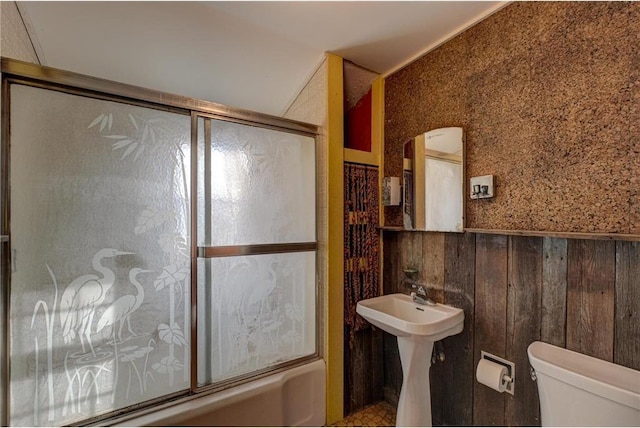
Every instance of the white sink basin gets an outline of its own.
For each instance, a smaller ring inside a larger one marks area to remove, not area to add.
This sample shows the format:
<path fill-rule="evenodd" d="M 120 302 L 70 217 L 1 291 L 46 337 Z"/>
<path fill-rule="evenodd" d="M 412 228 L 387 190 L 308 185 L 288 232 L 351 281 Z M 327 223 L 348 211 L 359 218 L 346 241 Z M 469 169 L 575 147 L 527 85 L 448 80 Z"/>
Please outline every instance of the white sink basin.
<path fill-rule="evenodd" d="M 402 294 L 390 294 L 360 301 L 357 305 L 357 313 L 374 325 L 389 333 L 399 337 L 412 336 L 421 336 L 425 339 L 434 342 L 461 332 L 463 328 L 464 312 L 460 309 L 440 304 L 434 306 L 417 304 L 413 302 L 410 296 Z"/>
<path fill-rule="evenodd" d="M 430 427 L 432 423 L 429 376 L 433 343 L 446 337 L 462 332 L 464 320 L 464 312 L 460 309 L 441 304 L 431 305 L 414 304 L 411 297 L 403 294 L 391 294 L 357 302 L 357 313 L 374 325 L 391 334 L 397 336 L 398 346 L 403 372 L 403 382 L 397 409 L 396 426 L 413 426 Z"/>

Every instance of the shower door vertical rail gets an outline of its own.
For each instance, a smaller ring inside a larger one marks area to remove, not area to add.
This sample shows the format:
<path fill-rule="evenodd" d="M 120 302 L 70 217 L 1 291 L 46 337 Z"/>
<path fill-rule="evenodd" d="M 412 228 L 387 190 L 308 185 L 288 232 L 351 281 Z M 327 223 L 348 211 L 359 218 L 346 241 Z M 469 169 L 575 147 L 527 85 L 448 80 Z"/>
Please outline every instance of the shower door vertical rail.
<path fill-rule="evenodd" d="M 198 171 L 197 167 L 199 159 L 198 152 L 198 116 L 196 112 L 191 112 L 191 167 L 190 171 L 191 177 L 191 193 L 192 197 L 191 212 L 191 245 L 190 249 L 191 283 L 191 343 L 190 354 L 191 358 L 190 389 L 193 394 L 196 391 L 198 375 L 197 371 L 198 357 L 197 359 L 198 344 L 197 294 L 197 262 L 198 204 L 197 190 L 198 188 Z"/>
<path fill-rule="evenodd" d="M 0 364 L 0 392 L 1 396 L 0 409 L 0 424 L 8 427 L 9 417 L 9 360 L 8 356 L 9 344 L 9 287 L 9 278 L 10 274 L 8 252 L 10 248 L 9 237 L 9 213 L 8 206 L 9 184 L 9 149 L 8 145 L 10 120 L 9 109 L 10 102 L 9 95 L 9 82 L 3 79 L 1 86 L 1 109 L 2 113 L 0 122 L 2 142 L 0 150 L 0 233 L 4 239 L 0 243 L 0 309 L 1 313 Z"/>
<path fill-rule="evenodd" d="M 204 196 L 204 213 L 205 213 L 203 233 L 210 233 L 212 225 L 211 222 L 211 216 L 206 214 L 212 212 L 211 193 L 211 167 L 211 153 L 212 149 L 208 144 L 204 144 L 203 162 L 204 166 L 204 180 L 203 184 Z M 205 142 L 211 141 L 212 136 L 211 132 L 211 119 L 206 118 L 204 121 L 203 137 Z M 204 311 L 203 321 L 204 325 L 211 325 L 212 321 L 211 311 Z M 204 274 L 206 284 L 210 284 L 212 279 L 210 266 L 206 265 Z M 211 360 L 212 348 L 208 346 L 204 346 L 203 355 L 206 360 Z M 211 297 L 211 288 L 206 288 L 204 292 L 206 301 L 210 301 Z M 196 365 L 199 370 L 205 370 L 204 376 L 210 376 L 210 367 L 201 368 Z"/>

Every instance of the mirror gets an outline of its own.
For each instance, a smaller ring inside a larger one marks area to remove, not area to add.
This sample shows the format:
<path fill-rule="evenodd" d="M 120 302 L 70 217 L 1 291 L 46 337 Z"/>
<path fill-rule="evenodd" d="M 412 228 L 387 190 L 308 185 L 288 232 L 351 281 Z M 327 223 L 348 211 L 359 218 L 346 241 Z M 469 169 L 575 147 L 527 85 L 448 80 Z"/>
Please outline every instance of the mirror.
<path fill-rule="evenodd" d="M 404 144 L 403 157 L 403 221 L 405 230 L 416 230 L 450 232 L 464 232 L 464 133 L 462 128 L 453 127 L 437 129 L 421 134 Z"/>

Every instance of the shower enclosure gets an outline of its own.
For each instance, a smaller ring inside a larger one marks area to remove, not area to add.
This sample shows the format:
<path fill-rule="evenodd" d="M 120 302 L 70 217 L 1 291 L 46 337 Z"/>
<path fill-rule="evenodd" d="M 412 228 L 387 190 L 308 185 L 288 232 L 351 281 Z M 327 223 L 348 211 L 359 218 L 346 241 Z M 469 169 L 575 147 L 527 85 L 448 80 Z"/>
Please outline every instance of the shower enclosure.
<path fill-rule="evenodd" d="M 3 330 L 2 369 L 3 423 L 11 425 L 64 425 L 98 421 L 145 406 L 216 390 L 318 357 L 316 255 L 315 126 L 147 90 L 15 61 L 2 59 L 2 213 L 2 263 Z"/>

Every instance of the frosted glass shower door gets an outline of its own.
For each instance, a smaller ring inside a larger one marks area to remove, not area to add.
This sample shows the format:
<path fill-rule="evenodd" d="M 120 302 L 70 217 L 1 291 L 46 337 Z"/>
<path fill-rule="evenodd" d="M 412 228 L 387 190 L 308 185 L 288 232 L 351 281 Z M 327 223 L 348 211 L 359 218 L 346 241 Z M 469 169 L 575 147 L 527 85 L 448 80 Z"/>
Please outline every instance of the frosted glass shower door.
<path fill-rule="evenodd" d="M 190 116 L 14 84 L 10 88 L 11 101 L 10 192 L 11 271 L 10 286 L 10 392 L 10 424 L 15 425 L 37 425 L 56 426 L 74 423 L 190 388 L 190 236 Z"/>
<path fill-rule="evenodd" d="M 199 174 L 201 185 L 198 190 L 198 246 L 202 257 L 198 261 L 198 385 L 202 386 L 256 373 L 316 352 L 316 272 L 315 141 L 312 137 L 218 120 L 199 118 Z"/>

